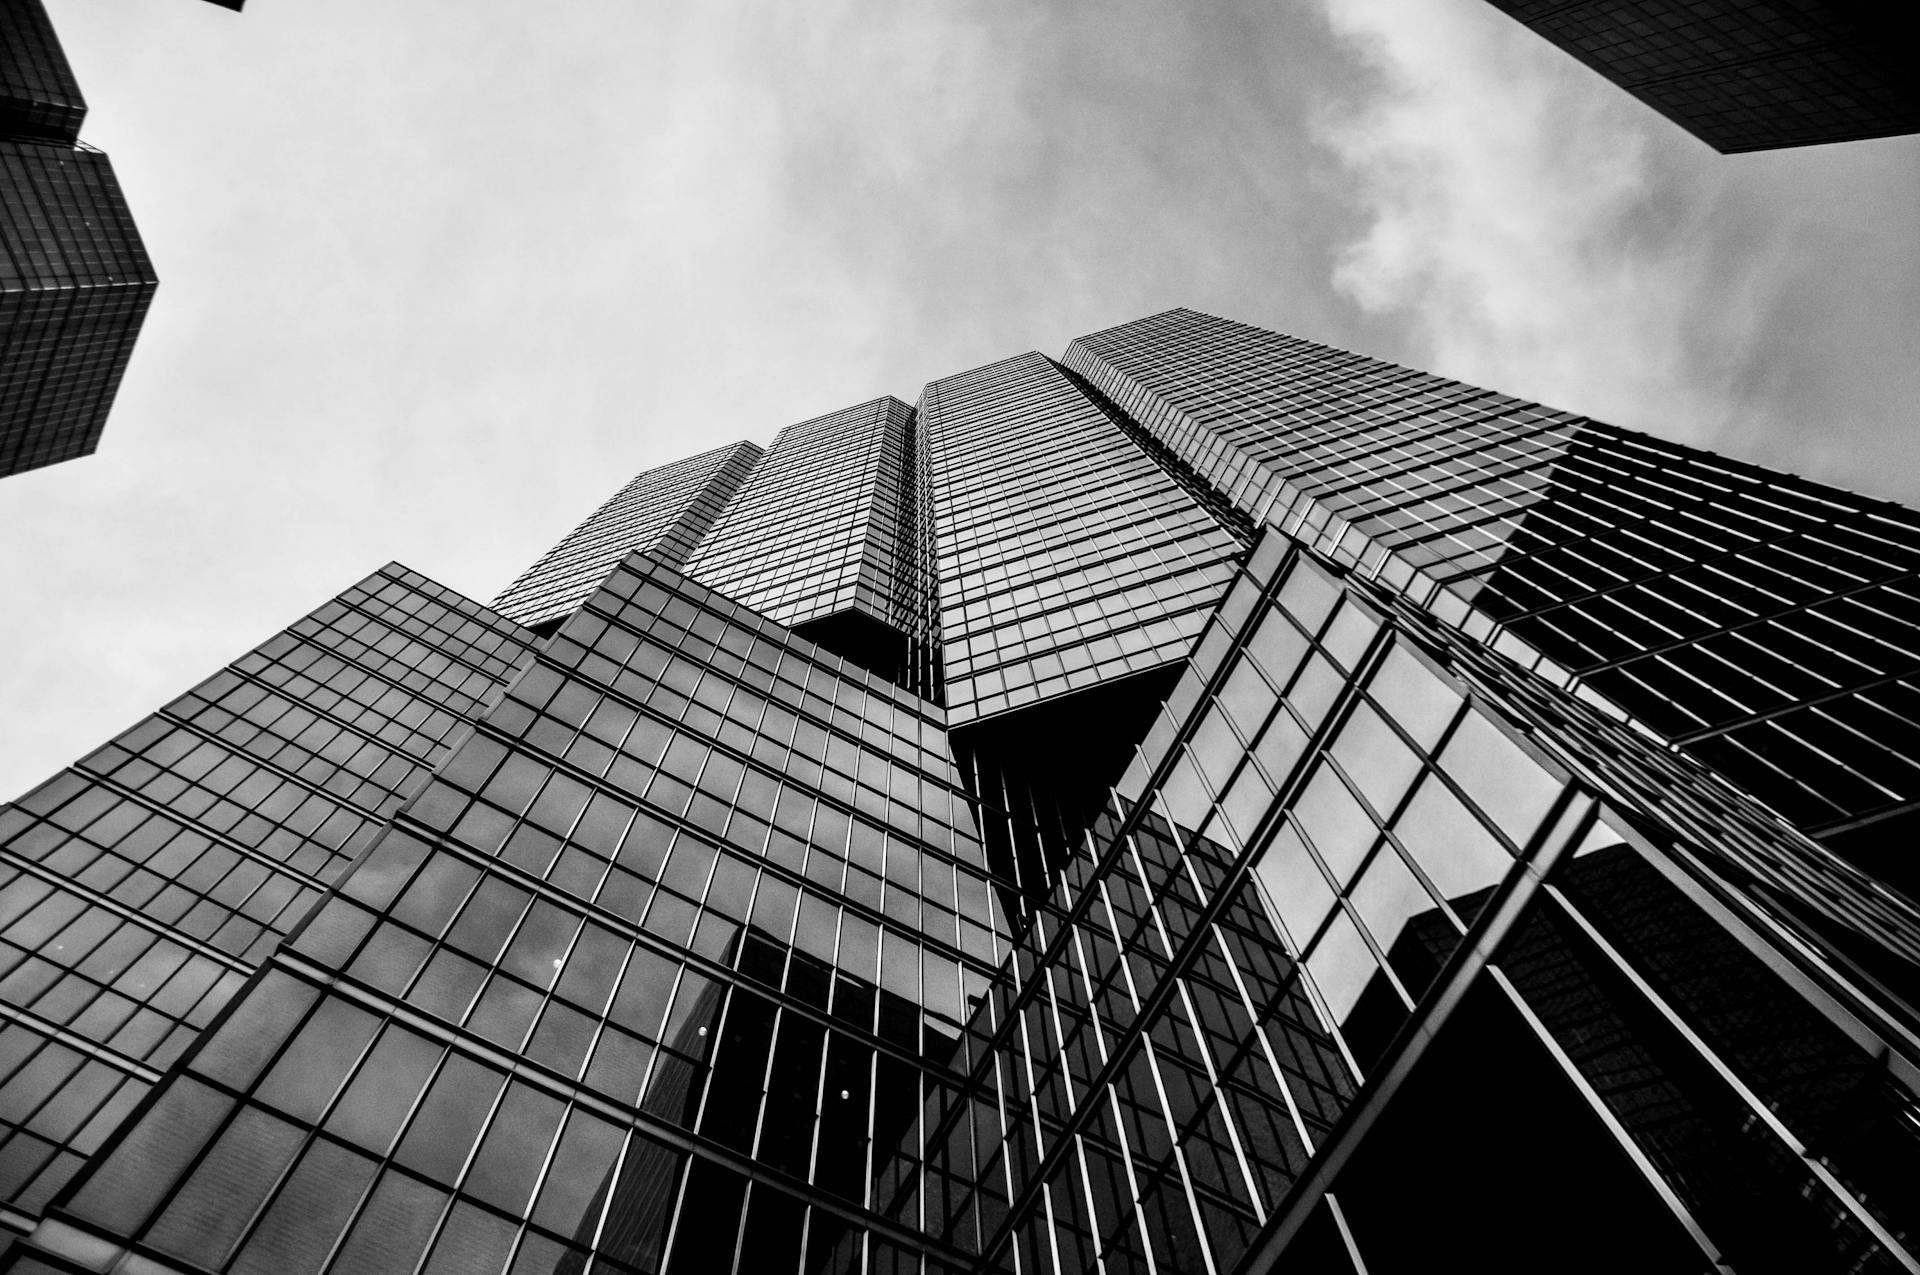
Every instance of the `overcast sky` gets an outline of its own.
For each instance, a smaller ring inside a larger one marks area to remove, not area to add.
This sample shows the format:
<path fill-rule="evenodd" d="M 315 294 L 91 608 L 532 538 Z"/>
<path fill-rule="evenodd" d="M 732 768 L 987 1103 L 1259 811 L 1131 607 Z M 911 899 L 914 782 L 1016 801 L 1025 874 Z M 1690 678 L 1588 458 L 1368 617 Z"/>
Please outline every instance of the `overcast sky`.
<path fill-rule="evenodd" d="M 1920 503 L 1914 406 L 1920 399 L 1920 143 L 1910 138 L 1722 158 L 1478 0 L 1106 0 L 1096 3 L 655 3 L 650 0 L 252 0 L 243 16 L 190 0 L 47 0 L 92 109 L 83 137 L 110 154 L 163 282 L 96 456 L 0 481 L 0 796 L 23 791 L 390 558 L 484 601 L 637 470 L 888 392 L 912 401 L 927 380 L 1184 304 L 1477 382 L 1906 503 Z"/>

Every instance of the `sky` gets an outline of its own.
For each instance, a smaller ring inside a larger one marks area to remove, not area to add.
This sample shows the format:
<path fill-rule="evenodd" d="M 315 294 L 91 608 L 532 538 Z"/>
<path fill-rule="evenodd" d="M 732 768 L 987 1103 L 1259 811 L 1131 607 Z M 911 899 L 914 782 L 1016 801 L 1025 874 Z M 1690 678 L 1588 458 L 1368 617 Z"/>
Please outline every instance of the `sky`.
<path fill-rule="evenodd" d="M 927 380 L 1033 349 L 1058 357 L 1073 337 L 1179 304 L 1409 364 L 1910 505 L 1920 503 L 1914 403 L 1920 402 L 1920 138 L 1721 157 L 1479 0 L 1106 0 L 1098 4 L 588 0 L 252 0 L 240 16 L 194 0 L 46 0 L 92 108 L 82 138 L 109 153 L 162 281 L 96 456 L 0 481 L 0 795 L 33 786 L 386 561 L 397 560 L 484 602 L 636 471 L 889 392 L 912 402 Z"/>

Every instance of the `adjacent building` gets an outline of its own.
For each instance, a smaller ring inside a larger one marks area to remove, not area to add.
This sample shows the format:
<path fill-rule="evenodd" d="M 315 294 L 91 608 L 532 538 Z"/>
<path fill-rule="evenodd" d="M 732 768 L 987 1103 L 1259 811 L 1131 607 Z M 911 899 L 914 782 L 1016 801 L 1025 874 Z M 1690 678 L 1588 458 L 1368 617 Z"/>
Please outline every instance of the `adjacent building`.
<path fill-rule="evenodd" d="M 1920 515 L 1313 343 L 1178 309 L 930 383 L 915 406 L 884 397 L 641 475 L 488 607 L 390 565 L 0 814 L 0 1159 L 8 1269 L 33 1272 L 1053 1272 L 1914 1270 L 1920 1247 L 1920 921 L 1911 851 L 1920 655 Z"/>
<path fill-rule="evenodd" d="M 1910 69 L 1915 48 L 1913 23 L 1900 7 L 1865 0 L 1504 0 L 1490 2 L 1721 152 L 1732 153 L 1884 137 L 1920 131 L 1920 93 Z"/>
<path fill-rule="evenodd" d="M 107 156 L 77 140 L 87 107 L 40 0 L 5 0 L 0 5 L 0 478 L 94 452 L 157 282 Z"/>

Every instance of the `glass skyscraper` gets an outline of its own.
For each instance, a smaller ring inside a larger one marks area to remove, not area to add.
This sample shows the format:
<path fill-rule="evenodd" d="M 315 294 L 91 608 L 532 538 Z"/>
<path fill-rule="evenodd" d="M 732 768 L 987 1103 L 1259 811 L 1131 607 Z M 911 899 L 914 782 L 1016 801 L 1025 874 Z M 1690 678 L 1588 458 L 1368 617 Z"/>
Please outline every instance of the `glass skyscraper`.
<path fill-rule="evenodd" d="M 0 1159 L 8 1269 L 32 1272 L 916 1272 L 1891 1271 L 1920 1270 L 1920 925 L 1912 847 L 1920 760 L 1920 517 L 1906 510 L 1309 342 L 1178 309 L 930 383 L 915 406 L 884 397 L 639 476 L 487 607 L 389 565 L 0 814 Z"/>
<path fill-rule="evenodd" d="M 40 0 L 3 0 L 0 4 L 0 478 L 94 452 L 157 282 L 106 155 L 77 141 L 86 105 Z"/>

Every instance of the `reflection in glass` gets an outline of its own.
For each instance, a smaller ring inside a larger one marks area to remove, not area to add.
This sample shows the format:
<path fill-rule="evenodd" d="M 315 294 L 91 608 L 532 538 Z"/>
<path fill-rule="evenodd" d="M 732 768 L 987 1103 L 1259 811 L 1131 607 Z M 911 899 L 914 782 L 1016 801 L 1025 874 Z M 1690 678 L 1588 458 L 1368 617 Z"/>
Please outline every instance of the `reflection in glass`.
<path fill-rule="evenodd" d="M 1273 611 L 1263 619 L 1248 644 L 1247 651 L 1277 685 L 1284 685 L 1308 649 L 1308 641 L 1282 613 Z"/>
<path fill-rule="evenodd" d="M 1548 898 L 1537 902 L 1496 959 L 1533 1011 L 1678 1196 L 1723 1249 L 1733 1269 L 1886 1272 L 1904 1269 L 1788 1146 L 1779 1139 Z M 1819 1043 L 1790 1030 L 1791 1036 L 1773 1036 L 1771 1052 L 1797 1055 L 1774 1062 L 1823 1108 L 1844 1141 L 1847 1103 L 1832 1087 L 1841 1076 L 1818 1058 Z M 1603 892 L 1625 885 L 1641 907 L 1653 901 L 1642 876 L 1653 872 L 1626 846 L 1583 857 L 1569 867 Z M 1754 1014 L 1759 1005 L 1735 1002 L 1707 1013 L 1749 1037 L 1770 1036 L 1784 1021 Z M 1679 940 L 1697 932 L 1680 913 L 1660 908 L 1634 921 L 1650 934 L 1680 922 Z M 1689 948 L 1686 958 L 1694 973 L 1710 977 L 1721 954 Z M 1911 1190 L 1899 1190 L 1889 1203 L 1910 1215 Z M 1714 982 L 1721 995 L 1738 994 L 1738 983 Z"/>
<path fill-rule="evenodd" d="M 1370 706 L 1362 702 L 1355 706 L 1334 742 L 1333 755 L 1377 812 L 1390 817 L 1420 767 L 1419 760 L 1400 738 Z"/>
<path fill-rule="evenodd" d="M 1469 923 L 1483 897 L 1467 908 L 1465 900 L 1498 883 L 1514 865 L 1511 857 L 1434 773 L 1428 773 L 1392 829 L 1428 877 Z"/>
<path fill-rule="evenodd" d="M 1337 1022 L 1345 1019 L 1379 969 L 1377 962 L 1351 918 L 1342 910 L 1336 914 L 1307 962 L 1308 969 L 1332 1016 Z"/>
<path fill-rule="evenodd" d="M 1330 767 L 1321 765 L 1309 781 L 1293 808 L 1294 815 L 1321 856 L 1337 883 L 1345 885 L 1378 832 L 1373 821 Z"/>
<path fill-rule="evenodd" d="M 1920 1203 L 1909 1186 L 1920 1179 L 1920 1098 L 1899 1082 L 1885 1062 L 1860 1047 L 1608 827 L 1599 823 L 1578 854 L 1563 863 L 1555 879 L 1578 910 L 1727 1067 L 1894 1233 L 1920 1234 Z M 1721 1082 L 1712 1081 L 1694 1099 L 1704 1112 L 1716 1101 L 1727 1108 L 1724 1123 L 1732 1128 L 1752 1119 L 1736 1105 L 1715 1097 Z M 1664 1038 L 1653 1026 L 1641 1031 L 1651 1046 Z M 1786 1175 L 1791 1184 L 1803 1181 L 1798 1167 Z M 1668 1064 L 1679 1075 L 1689 1074 L 1678 1061 Z M 1585 941 L 1562 940 L 1581 952 Z"/>
<path fill-rule="evenodd" d="M 1335 900 L 1334 892 L 1291 825 L 1281 827 L 1255 864 L 1255 869 L 1297 952 L 1309 942 Z"/>
<path fill-rule="evenodd" d="M 1440 764 L 1478 806 L 1489 815 L 1514 844 L 1524 847 L 1548 812 L 1562 784 L 1478 712 L 1464 715 L 1440 757 Z"/>
<path fill-rule="evenodd" d="M 1380 627 L 1380 621 L 1347 598 L 1330 624 L 1322 640 L 1328 652 L 1344 667 L 1354 670 Z"/>
<path fill-rule="evenodd" d="M 1356 909 L 1380 948 L 1390 953 L 1408 921 L 1433 909 L 1434 905 L 1425 888 L 1389 845 L 1383 845 L 1352 890 L 1351 897 Z"/>

